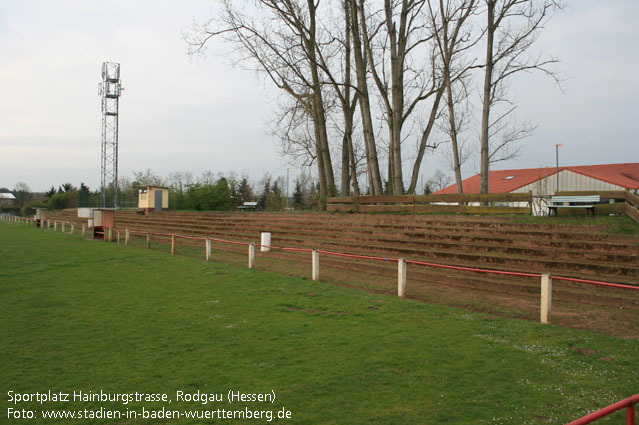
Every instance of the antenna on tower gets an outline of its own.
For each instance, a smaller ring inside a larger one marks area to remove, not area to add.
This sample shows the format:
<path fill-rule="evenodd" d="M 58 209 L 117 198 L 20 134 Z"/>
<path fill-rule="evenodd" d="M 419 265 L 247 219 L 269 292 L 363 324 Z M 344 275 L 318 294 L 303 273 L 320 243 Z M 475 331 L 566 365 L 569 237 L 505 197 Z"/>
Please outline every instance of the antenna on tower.
<path fill-rule="evenodd" d="M 102 81 L 99 86 L 99 93 L 101 97 L 102 105 L 102 134 L 101 157 L 101 177 L 102 207 L 118 208 L 118 127 L 119 99 L 122 90 L 120 79 L 120 63 L 104 62 L 102 66 Z M 111 197 L 110 191 L 114 192 Z"/>

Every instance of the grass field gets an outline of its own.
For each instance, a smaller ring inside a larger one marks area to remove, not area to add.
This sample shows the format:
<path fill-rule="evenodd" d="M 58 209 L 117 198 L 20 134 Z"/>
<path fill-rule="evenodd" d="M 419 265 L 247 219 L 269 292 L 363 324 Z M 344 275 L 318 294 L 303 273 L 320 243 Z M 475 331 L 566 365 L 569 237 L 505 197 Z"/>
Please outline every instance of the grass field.
<path fill-rule="evenodd" d="M 318 424 L 526 424 L 563 423 L 639 392 L 639 341 L 485 315 L 258 271 L 159 252 L 94 241 L 10 223 L 0 223 L 0 368 L 2 399 L 0 423 L 141 424 L 268 423 L 268 419 L 150 419 L 136 418 L 72 420 L 43 419 L 43 411 L 97 411 L 101 408 L 125 413 L 164 409 L 193 412 L 220 410 L 276 411 L 273 423 Z M 11 403 L 9 395 L 50 391 L 71 394 L 75 391 L 117 393 L 166 393 L 171 402 L 39 402 Z M 275 393 L 275 402 L 226 402 L 229 389 L 249 394 Z M 207 403 L 179 401 L 176 392 L 219 394 L 224 401 Z M 32 410 L 37 418 L 29 420 L 9 418 L 9 408 Z M 276 419 L 281 408 L 291 412 L 291 419 Z"/>

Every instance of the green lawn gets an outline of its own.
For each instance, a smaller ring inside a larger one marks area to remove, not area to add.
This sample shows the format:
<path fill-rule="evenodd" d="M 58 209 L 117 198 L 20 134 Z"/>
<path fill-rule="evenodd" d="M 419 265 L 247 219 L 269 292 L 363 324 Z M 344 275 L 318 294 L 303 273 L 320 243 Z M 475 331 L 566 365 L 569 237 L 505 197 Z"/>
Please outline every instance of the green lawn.
<path fill-rule="evenodd" d="M 42 418 L 42 411 L 101 409 L 139 412 L 146 410 L 211 411 L 218 409 L 278 411 L 283 408 L 292 414 L 291 420 L 273 419 L 272 423 L 319 424 L 462 424 L 495 423 L 508 424 L 563 423 L 639 392 L 639 341 L 484 315 L 288 277 L 144 249 L 94 241 L 0 221 L 0 389 L 2 397 L 0 424 L 138 424 L 269 423 L 266 419 L 237 420 L 167 419 L 162 420 L 134 419 L 55 420 Z M 167 393 L 171 404 L 134 402 L 9 403 L 9 393 L 48 392 Z M 228 390 L 250 393 L 276 393 L 275 402 L 226 402 Z M 222 394 L 223 402 L 178 402 L 176 391 Z M 8 408 L 34 410 L 37 419 L 8 419 Z"/>

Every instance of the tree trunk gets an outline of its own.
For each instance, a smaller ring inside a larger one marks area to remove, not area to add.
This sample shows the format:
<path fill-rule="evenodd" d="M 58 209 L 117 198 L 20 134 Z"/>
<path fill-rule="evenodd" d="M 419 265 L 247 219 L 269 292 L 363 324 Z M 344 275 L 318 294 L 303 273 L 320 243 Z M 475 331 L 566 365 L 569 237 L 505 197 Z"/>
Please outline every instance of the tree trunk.
<path fill-rule="evenodd" d="M 442 39 L 439 44 L 443 61 L 443 69 L 444 81 L 446 88 L 448 116 L 449 122 L 449 134 L 451 138 L 452 151 L 453 155 L 453 164 L 457 193 L 459 194 L 463 193 L 463 189 L 461 172 L 461 168 L 458 139 L 457 124 L 455 117 L 455 101 L 453 93 L 451 77 L 451 67 L 453 50 L 456 44 L 456 40 L 450 38 L 448 28 L 449 19 L 444 13 L 442 0 L 440 0 L 441 17 L 442 25 Z"/>
<path fill-rule="evenodd" d="M 392 185 L 394 194 L 399 195 L 403 194 L 404 189 L 403 184 L 402 159 L 401 152 L 401 136 L 404 119 L 404 65 L 406 52 L 407 38 L 407 18 L 410 6 L 406 0 L 402 1 L 402 6 L 400 16 L 400 27 L 398 32 L 395 24 L 392 19 L 392 5 L 390 0 L 385 0 L 386 18 L 386 22 L 390 38 L 391 48 L 391 98 L 392 106 L 391 117 L 393 122 L 391 150 L 393 151 L 392 159 L 393 163 L 393 179 L 391 180 L 389 175 L 389 186 Z"/>
<path fill-rule="evenodd" d="M 449 119 L 450 133 L 453 155 L 453 163 L 456 185 L 457 193 L 459 194 L 463 193 L 460 159 L 456 123 L 454 109 L 454 101 L 449 73 L 447 71 L 445 78 L 446 82 L 447 103 Z"/>
<path fill-rule="evenodd" d="M 320 139 L 319 128 L 314 122 L 314 132 L 316 143 L 315 142 L 316 151 L 317 165 L 320 187 L 320 195 L 324 200 L 327 196 L 327 187 L 326 176 L 324 168 L 324 162 L 322 154 L 320 144 L 316 142 Z"/>
<path fill-rule="evenodd" d="M 350 104 L 351 92 L 351 29 L 349 7 L 348 1 L 344 1 L 343 5 L 344 9 L 345 25 L 344 48 L 345 52 L 344 63 L 344 90 L 342 94 L 337 86 L 336 89 L 341 102 L 344 121 L 344 134 L 342 146 L 341 196 L 350 196 L 350 184 L 352 178 L 354 190 L 357 185 L 356 172 L 354 165 L 354 159 L 352 143 L 353 121 L 353 111 L 356 103 Z"/>
<path fill-rule="evenodd" d="M 443 86 L 436 92 L 436 96 L 429 116 L 429 120 L 421 138 L 417 154 L 417 157 L 413 166 L 410 185 L 409 186 L 408 193 L 415 194 L 421 166 L 427 145 L 427 142 L 430 135 L 438 114 L 440 101 L 443 96 Z"/>
<path fill-rule="evenodd" d="M 366 74 L 367 70 L 363 55 L 359 28 L 358 7 L 356 0 L 350 0 L 353 48 L 360 108 L 367 161 L 367 176 L 369 180 L 369 189 L 372 195 L 379 195 L 383 194 L 382 186 L 374 134 L 372 115 L 371 113 Z"/>
<path fill-rule="evenodd" d="M 318 146 L 318 153 L 321 157 L 323 162 L 325 184 L 325 188 L 321 191 L 320 196 L 325 197 L 335 196 L 335 184 L 327 133 L 325 113 L 317 62 L 315 30 L 316 27 L 315 18 L 316 9 L 314 0 L 308 0 L 307 3 L 309 10 L 310 25 L 308 38 L 305 38 L 307 52 L 312 79 L 313 103 L 313 114 L 315 130 L 316 142 Z"/>
<path fill-rule="evenodd" d="M 350 160 L 348 144 L 349 144 L 349 138 L 346 133 L 343 136 L 342 145 L 341 168 L 341 181 L 340 196 L 350 196 L 350 182 L 351 178 L 350 169 Z"/>
<path fill-rule="evenodd" d="M 486 60 L 484 72 L 484 78 L 482 114 L 481 135 L 480 150 L 481 154 L 480 159 L 480 194 L 489 193 L 489 160 L 490 162 L 489 153 L 490 111 L 492 99 L 492 91 L 493 57 L 493 49 L 495 30 L 494 15 L 496 4 L 495 0 L 486 0 L 487 7 L 486 56 Z"/>

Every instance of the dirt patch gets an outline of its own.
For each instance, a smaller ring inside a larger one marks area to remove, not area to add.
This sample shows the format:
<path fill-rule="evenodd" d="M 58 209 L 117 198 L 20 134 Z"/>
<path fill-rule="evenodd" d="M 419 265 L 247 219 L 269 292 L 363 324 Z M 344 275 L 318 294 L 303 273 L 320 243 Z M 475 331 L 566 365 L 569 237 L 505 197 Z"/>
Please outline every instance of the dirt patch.
<path fill-rule="evenodd" d="M 576 350 L 580 355 L 585 356 L 595 355 L 598 354 L 598 351 L 596 350 L 585 348 L 576 348 Z"/>
<path fill-rule="evenodd" d="M 289 311 L 300 311 L 306 313 L 310 315 L 323 315 L 325 316 L 330 315 L 341 316 L 345 315 L 349 315 L 352 313 L 345 311 L 339 311 L 331 312 L 323 310 L 319 310 L 315 309 L 307 310 L 299 308 L 292 307 L 290 306 L 286 306 L 285 309 Z"/>

